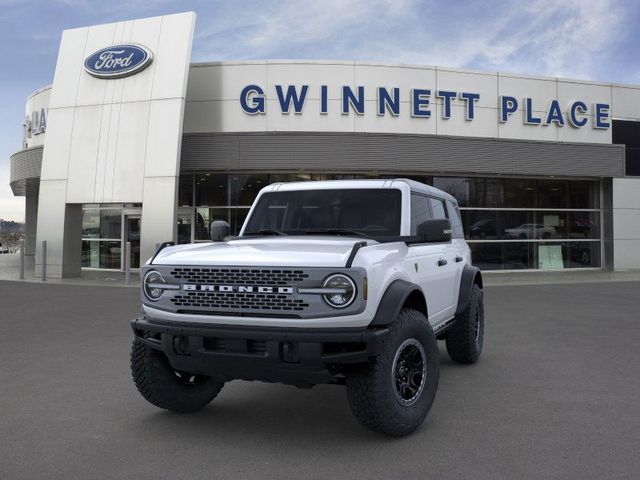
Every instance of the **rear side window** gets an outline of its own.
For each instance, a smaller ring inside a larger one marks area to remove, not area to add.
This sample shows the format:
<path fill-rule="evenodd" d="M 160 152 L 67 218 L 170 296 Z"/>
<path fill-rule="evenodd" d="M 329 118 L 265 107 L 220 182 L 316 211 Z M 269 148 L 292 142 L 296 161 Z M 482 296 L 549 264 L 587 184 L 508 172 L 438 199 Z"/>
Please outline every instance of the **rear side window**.
<path fill-rule="evenodd" d="M 429 205 L 429 198 L 425 196 L 413 193 L 411 195 L 411 230 L 410 235 L 416 235 L 418 225 L 431 218 L 431 213 Z"/>
<path fill-rule="evenodd" d="M 464 235 L 462 223 L 459 210 L 457 206 L 452 201 L 447 200 L 447 206 L 452 229 L 452 238 L 464 238 Z"/>
<path fill-rule="evenodd" d="M 431 197 L 429 197 L 433 218 L 438 219 L 446 219 L 447 217 L 445 207 L 443 200 Z"/>

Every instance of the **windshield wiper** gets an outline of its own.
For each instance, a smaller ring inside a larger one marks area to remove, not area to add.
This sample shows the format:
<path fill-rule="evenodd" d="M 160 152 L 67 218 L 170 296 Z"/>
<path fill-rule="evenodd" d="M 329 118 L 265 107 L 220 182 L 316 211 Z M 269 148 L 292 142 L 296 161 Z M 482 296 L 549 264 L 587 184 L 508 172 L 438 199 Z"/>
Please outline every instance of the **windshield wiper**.
<path fill-rule="evenodd" d="M 279 230 L 275 229 L 263 229 L 253 232 L 247 232 L 243 235 L 271 235 L 282 236 L 286 236 L 287 234 Z"/>
<path fill-rule="evenodd" d="M 355 230 L 339 228 L 330 228 L 326 229 L 308 229 L 304 231 L 307 234 L 318 234 L 341 235 L 348 235 L 371 239 L 371 236 L 361 232 Z"/>

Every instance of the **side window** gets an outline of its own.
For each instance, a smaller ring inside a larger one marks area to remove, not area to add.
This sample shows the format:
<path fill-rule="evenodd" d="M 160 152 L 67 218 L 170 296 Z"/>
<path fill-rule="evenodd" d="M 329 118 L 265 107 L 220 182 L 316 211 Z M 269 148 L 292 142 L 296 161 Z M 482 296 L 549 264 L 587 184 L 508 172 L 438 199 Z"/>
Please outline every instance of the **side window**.
<path fill-rule="evenodd" d="M 447 200 L 447 206 L 450 220 L 452 228 L 452 234 L 453 238 L 464 238 L 464 233 L 461 219 L 459 210 L 457 206 L 452 201 Z"/>
<path fill-rule="evenodd" d="M 411 235 L 416 235 L 417 227 L 418 225 L 431 217 L 431 212 L 429 206 L 428 197 L 422 195 L 411 193 Z"/>
<path fill-rule="evenodd" d="M 445 207 L 443 200 L 431 197 L 428 198 L 431 204 L 432 214 L 433 212 L 433 218 L 438 219 L 446 219 L 447 217 Z"/>

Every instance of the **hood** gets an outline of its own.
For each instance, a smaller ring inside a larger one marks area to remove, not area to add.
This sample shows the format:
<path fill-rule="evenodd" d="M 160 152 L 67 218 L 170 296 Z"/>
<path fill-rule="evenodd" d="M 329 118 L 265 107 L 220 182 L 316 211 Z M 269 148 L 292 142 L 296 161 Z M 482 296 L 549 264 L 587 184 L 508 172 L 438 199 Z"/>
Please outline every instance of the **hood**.
<path fill-rule="evenodd" d="M 153 264 L 166 265 L 201 265 L 246 266 L 310 266 L 341 267 L 345 266 L 354 244 L 364 240 L 360 238 L 319 236 L 270 236 L 265 237 L 246 239 L 238 239 L 220 243 L 208 243 L 181 245 L 166 248 L 160 251 L 153 261 Z M 369 245 L 377 242 L 368 240 Z"/>

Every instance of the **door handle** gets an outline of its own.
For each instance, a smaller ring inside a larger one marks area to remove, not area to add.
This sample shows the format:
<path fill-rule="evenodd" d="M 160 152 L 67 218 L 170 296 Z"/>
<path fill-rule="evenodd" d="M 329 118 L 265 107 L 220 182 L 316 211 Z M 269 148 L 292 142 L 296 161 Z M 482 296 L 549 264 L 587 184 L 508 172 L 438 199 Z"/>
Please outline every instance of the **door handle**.
<path fill-rule="evenodd" d="M 463 261 L 463 257 L 460 256 L 456 256 L 455 259 L 456 263 Z"/>
<path fill-rule="evenodd" d="M 437 263 L 438 267 L 447 265 L 447 260 L 443 259 L 439 259 Z"/>

